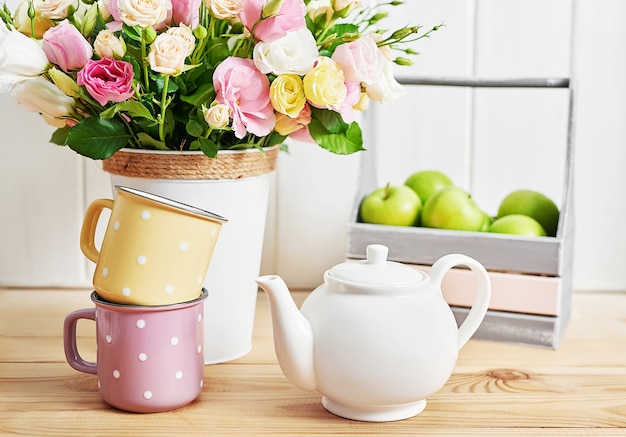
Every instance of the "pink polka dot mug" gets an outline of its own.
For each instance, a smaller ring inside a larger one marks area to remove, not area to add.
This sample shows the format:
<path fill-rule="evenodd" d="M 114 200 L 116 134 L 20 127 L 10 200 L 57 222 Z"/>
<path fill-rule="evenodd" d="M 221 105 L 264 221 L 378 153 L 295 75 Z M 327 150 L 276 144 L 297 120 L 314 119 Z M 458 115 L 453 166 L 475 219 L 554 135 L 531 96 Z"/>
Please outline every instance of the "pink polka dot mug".
<path fill-rule="evenodd" d="M 96 264 L 93 279 L 93 285 L 98 294 L 108 301 L 136 305 L 165 305 L 196 299 L 200 294 L 221 227 L 226 220 L 219 215 L 155 195 L 127 187 L 116 186 L 116 199 L 98 199 L 92 202 L 87 210 L 83 221 L 80 238 L 80 247 L 85 256 Z M 100 250 L 96 249 L 95 234 L 101 214 L 106 209 L 111 210 L 110 215 Z"/>
<path fill-rule="evenodd" d="M 70 366 L 76 370 L 97 375 L 99 393 L 105 402 L 116 408 L 133 412 L 145 413 L 169 411 L 189 404 L 200 395 L 203 387 L 203 329 L 204 301 L 209 293 L 204 288 L 200 297 L 188 302 L 162 306 L 136 306 L 111 303 L 104 300 L 94 291 L 91 296 L 96 308 L 77 310 L 67 315 L 64 324 L 64 346 L 66 359 Z M 76 338 L 77 322 L 82 319 L 94 320 L 96 326 L 97 362 L 89 362 L 82 358 L 78 350 Z"/>

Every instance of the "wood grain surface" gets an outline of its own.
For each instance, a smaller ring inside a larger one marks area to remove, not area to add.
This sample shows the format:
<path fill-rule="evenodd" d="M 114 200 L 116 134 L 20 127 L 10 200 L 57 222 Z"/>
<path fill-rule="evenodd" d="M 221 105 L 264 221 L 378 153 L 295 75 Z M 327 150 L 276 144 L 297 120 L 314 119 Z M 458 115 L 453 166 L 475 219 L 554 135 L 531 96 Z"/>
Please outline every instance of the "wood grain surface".
<path fill-rule="evenodd" d="M 64 360 L 62 339 L 63 318 L 72 310 L 91 307 L 88 290 L 58 290 L 0 289 L 0 435 L 57 436 L 101 436 L 144 435 L 148 436 L 211 435 L 350 435 L 519 436 L 542 435 L 549 436 L 626 435 L 626 293 L 574 293 L 572 318 L 561 346 L 556 350 L 472 340 L 462 349 L 455 371 L 446 385 L 429 399 L 425 411 L 412 419 L 386 423 L 363 423 L 339 418 L 325 411 L 321 405 L 319 393 L 300 390 L 286 380 L 277 364 L 273 349 L 270 317 L 265 295 L 259 293 L 253 350 L 248 356 L 233 362 L 205 367 L 204 392 L 192 404 L 171 412 L 152 414 L 127 413 L 110 407 L 102 401 L 97 391 L 96 376 L 73 371 Z M 86 359 L 95 359 L 94 325 L 82 320 L 78 326 L 79 348 Z M 306 296 L 307 292 L 293 292 L 299 305 Z"/>

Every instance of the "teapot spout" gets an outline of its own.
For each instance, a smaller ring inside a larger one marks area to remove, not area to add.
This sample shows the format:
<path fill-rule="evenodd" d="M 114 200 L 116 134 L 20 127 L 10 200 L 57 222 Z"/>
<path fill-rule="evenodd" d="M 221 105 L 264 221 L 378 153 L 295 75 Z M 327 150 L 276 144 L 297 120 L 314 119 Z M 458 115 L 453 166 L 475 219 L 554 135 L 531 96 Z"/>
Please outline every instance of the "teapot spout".
<path fill-rule="evenodd" d="M 283 279 L 276 275 L 268 275 L 257 278 L 256 282 L 265 292 L 268 299 L 272 321 L 275 352 L 281 369 L 286 377 L 295 385 L 306 390 L 314 390 L 316 386 L 313 358 L 313 334 L 312 327 L 308 319 L 304 317 L 295 304 Z"/>

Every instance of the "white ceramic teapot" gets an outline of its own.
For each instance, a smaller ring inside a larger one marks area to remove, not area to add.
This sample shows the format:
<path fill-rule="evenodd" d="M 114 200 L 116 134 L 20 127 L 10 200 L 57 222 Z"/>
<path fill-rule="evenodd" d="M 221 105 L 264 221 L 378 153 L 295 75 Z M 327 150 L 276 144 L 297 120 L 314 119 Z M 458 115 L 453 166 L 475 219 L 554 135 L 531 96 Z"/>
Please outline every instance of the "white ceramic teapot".
<path fill-rule="evenodd" d="M 322 395 L 322 404 L 331 413 L 350 419 L 366 421 L 389 421 L 405 419 L 419 414 L 425 407 L 427 397 L 438 391 L 448 380 L 456 364 L 459 350 L 477 330 L 487 311 L 490 298 L 490 284 L 488 274 L 482 265 L 472 258 L 458 254 L 445 255 L 434 264 L 428 274 L 403 264 L 387 261 L 388 248 L 381 245 L 369 245 L 367 249 L 367 260 L 344 262 L 326 271 L 323 283 L 309 295 L 299 311 L 282 279 L 275 275 L 262 276 L 256 280 L 266 292 L 270 306 L 276 354 L 283 373 L 294 384 L 302 389 L 319 391 Z M 474 272 L 477 293 L 474 304 L 462 325 L 458 329 L 453 313 L 441 294 L 441 282 L 447 271 L 457 265 L 467 266 Z"/>

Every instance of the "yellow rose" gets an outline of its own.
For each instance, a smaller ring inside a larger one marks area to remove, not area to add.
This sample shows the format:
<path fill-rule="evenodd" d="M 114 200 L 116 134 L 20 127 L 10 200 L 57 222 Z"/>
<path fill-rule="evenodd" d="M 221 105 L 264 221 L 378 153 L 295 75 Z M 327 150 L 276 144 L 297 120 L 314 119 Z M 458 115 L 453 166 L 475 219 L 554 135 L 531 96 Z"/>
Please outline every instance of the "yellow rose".
<path fill-rule="evenodd" d="M 304 107 L 306 102 L 306 98 L 304 93 L 302 80 L 297 74 L 281 74 L 273 81 L 270 87 L 270 100 L 275 110 L 290 117 L 294 118 L 298 116 Z"/>
<path fill-rule="evenodd" d="M 16 30 L 30 37 L 33 36 L 31 32 L 31 20 L 28 14 L 29 4 L 29 0 L 23 0 L 19 5 L 15 12 L 15 15 L 13 23 Z M 43 17 L 40 8 L 42 4 L 42 0 L 35 0 L 33 3 L 35 13 L 34 20 L 34 38 L 41 39 L 46 31 L 54 25 L 54 23 L 51 19 Z"/>
<path fill-rule="evenodd" d="M 362 92 L 359 100 L 353 107 L 353 109 L 363 112 L 363 111 L 368 110 L 367 109 L 369 105 L 369 97 L 366 92 Z"/>
<path fill-rule="evenodd" d="M 331 59 L 326 57 L 319 57 L 317 64 L 303 79 L 304 91 L 306 97 L 314 107 L 337 110 L 345 99 L 347 95 L 347 90 L 343 71 L 337 63 Z"/>

